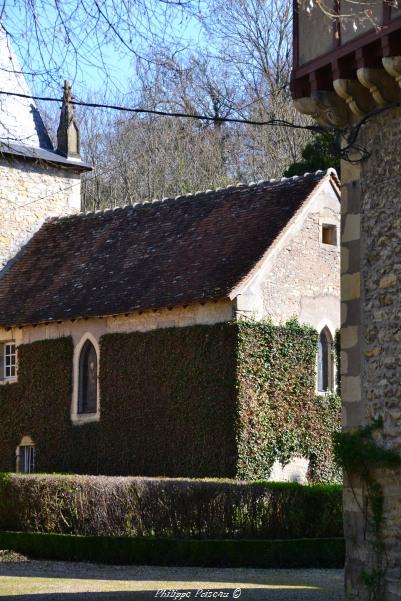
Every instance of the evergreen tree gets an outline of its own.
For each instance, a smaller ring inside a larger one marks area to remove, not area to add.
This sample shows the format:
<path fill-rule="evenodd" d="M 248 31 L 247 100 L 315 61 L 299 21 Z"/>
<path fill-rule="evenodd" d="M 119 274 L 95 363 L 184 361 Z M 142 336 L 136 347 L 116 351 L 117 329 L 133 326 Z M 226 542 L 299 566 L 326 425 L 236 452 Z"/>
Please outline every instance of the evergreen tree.
<path fill-rule="evenodd" d="M 284 173 L 284 177 L 291 177 L 295 175 L 302 175 L 306 172 L 314 172 L 320 169 L 324 170 L 330 167 L 334 167 L 340 176 L 340 160 L 338 150 L 338 144 L 335 133 L 328 131 L 325 135 L 321 134 L 316 134 L 312 141 L 307 143 L 301 154 L 302 160 L 292 163 Z"/>

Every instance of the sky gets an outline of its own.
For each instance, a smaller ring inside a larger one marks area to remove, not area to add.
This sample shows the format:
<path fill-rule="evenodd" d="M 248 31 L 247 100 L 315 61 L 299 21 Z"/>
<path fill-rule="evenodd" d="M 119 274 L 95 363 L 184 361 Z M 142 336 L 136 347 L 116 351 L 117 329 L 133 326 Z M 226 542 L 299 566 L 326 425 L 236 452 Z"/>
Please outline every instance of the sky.
<path fill-rule="evenodd" d="M 138 56 L 146 56 L 151 49 L 156 50 L 163 45 L 168 46 L 171 42 L 183 52 L 188 52 L 198 44 L 205 42 L 198 19 L 186 9 L 164 5 L 161 0 L 142 0 L 145 8 L 131 7 L 139 0 L 104 0 L 95 8 L 96 2 L 92 0 L 64 0 L 61 4 L 64 13 L 57 13 L 55 0 L 38 0 L 34 3 L 28 3 L 24 0 L 13 0 L 12 4 L 7 5 L 2 21 L 12 40 L 13 48 L 21 62 L 21 66 L 34 93 L 39 95 L 56 96 L 60 95 L 64 78 L 68 79 L 73 87 L 73 93 L 77 99 L 84 100 L 94 94 L 106 97 L 123 97 L 139 87 L 135 79 L 135 63 Z M 191 1 L 191 6 L 198 15 L 207 13 L 207 3 Z M 117 11 L 121 12 L 121 18 L 117 19 Z M 106 26 L 106 17 L 111 24 Z M 31 12 L 34 5 L 36 13 Z"/>

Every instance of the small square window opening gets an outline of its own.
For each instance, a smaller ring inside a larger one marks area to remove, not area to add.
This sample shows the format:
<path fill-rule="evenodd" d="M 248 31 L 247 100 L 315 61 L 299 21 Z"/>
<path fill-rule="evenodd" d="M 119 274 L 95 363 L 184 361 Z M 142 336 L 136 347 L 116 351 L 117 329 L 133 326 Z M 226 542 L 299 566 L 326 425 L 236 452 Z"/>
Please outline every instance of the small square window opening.
<path fill-rule="evenodd" d="M 322 228 L 322 243 L 325 244 L 330 245 L 334 245 L 334 247 L 337 243 L 337 229 L 335 225 L 323 225 Z"/>
<path fill-rule="evenodd" d="M 16 377 L 16 347 L 15 343 L 6 343 L 4 346 L 4 375 L 5 379 L 12 379 Z"/>

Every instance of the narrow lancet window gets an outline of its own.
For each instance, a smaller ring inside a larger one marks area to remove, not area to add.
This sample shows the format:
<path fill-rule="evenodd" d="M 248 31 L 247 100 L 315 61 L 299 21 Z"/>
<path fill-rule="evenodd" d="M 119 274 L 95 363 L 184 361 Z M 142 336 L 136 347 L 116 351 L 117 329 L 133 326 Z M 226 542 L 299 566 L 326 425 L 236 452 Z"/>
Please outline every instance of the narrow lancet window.
<path fill-rule="evenodd" d="M 319 392 L 325 392 L 333 390 L 334 380 L 333 346 L 333 340 L 329 330 L 326 326 L 321 332 L 319 336 L 318 349 L 318 388 Z"/>
<path fill-rule="evenodd" d="M 97 355 L 95 347 L 90 340 L 87 340 L 81 350 L 79 361 L 79 380 L 78 403 L 78 414 L 96 413 L 97 409 L 97 388 L 98 384 L 97 379 Z"/>

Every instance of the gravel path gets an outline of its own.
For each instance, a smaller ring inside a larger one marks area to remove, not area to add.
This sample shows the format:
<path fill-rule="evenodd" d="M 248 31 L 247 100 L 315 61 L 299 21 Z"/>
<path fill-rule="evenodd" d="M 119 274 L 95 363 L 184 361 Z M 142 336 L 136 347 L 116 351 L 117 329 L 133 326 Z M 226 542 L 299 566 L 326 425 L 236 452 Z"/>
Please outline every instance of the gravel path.
<path fill-rule="evenodd" d="M 11 561 L 0 563 L 0 598 L 15 601 L 89 601 L 122 599 L 134 601 L 156 599 L 163 599 L 167 601 L 185 599 L 200 601 L 204 599 L 240 599 L 244 601 L 344 601 L 343 590 L 343 575 L 341 570 L 270 570 L 243 568 L 239 569 L 220 569 L 180 567 L 126 566 L 109 566 L 81 563 L 30 561 L 20 562 Z"/>

